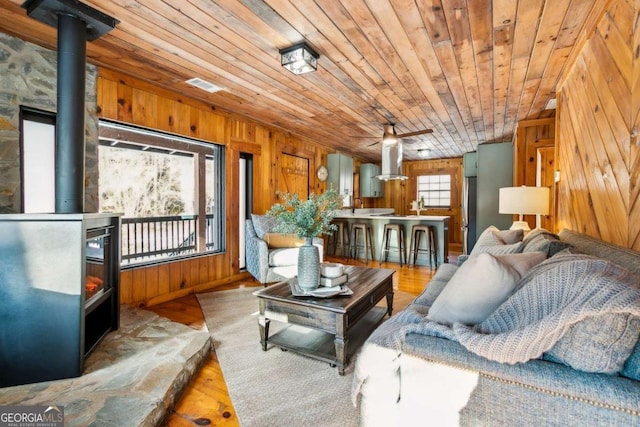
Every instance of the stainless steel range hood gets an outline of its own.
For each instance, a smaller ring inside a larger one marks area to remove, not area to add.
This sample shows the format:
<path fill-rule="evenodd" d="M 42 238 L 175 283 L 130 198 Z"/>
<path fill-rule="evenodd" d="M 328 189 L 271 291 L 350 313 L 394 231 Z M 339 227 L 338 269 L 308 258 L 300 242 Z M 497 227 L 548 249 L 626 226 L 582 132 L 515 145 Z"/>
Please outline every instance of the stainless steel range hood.
<path fill-rule="evenodd" d="M 386 181 L 389 180 L 405 180 L 409 178 L 402 174 L 402 153 L 403 145 L 400 140 L 395 139 L 388 142 L 383 140 L 382 145 L 382 169 L 381 174 L 376 176 L 375 178 Z"/>

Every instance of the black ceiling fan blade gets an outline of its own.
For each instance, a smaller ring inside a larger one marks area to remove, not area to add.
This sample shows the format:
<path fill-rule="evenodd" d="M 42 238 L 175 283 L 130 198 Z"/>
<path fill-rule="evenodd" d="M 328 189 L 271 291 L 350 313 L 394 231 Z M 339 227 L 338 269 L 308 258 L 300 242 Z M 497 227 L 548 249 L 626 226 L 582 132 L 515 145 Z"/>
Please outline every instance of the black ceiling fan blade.
<path fill-rule="evenodd" d="M 401 134 L 399 134 L 395 137 L 399 138 L 403 138 L 420 135 L 433 133 L 433 129 L 425 129 L 423 130 L 412 132 Z"/>
<path fill-rule="evenodd" d="M 382 141 L 377 141 L 371 144 L 367 145 L 367 147 L 370 147 L 380 143 Z"/>

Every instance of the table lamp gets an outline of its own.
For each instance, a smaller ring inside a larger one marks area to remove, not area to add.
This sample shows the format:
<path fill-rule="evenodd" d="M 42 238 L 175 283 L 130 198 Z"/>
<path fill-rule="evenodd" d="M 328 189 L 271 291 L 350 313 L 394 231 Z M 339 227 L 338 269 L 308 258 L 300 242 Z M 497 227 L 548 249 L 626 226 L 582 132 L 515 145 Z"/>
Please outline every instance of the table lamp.
<path fill-rule="evenodd" d="M 522 229 L 526 232 L 531 230 L 527 221 L 523 221 L 523 215 L 530 214 L 549 214 L 549 198 L 550 192 L 548 187 L 533 187 L 522 186 L 518 187 L 507 187 L 499 189 L 499 214 L 519 214 L 519 221 L 514 221 L 510 229 Z"/>

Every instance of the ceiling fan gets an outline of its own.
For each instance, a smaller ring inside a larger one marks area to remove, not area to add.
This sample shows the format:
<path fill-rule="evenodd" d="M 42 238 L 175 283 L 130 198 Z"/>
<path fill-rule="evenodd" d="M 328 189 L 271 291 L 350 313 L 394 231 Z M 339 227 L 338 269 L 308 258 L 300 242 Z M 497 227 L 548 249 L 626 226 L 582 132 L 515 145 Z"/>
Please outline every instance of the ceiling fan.
<path fill-rule="evenodd" d="M 382 142 L 391 142 L 412 137 L 415 136 L 432 133 L 434 131 L 431 129 L 425 129 L 417 131 L 400 134 L 397 134 L 395 130 L 395 123 L 391 123 L 384 125 L 383 135 L 381 140 L 368 145 L 368 146 L 372 146 Z M 405 140 L 404 143 L 412 143 L 416 142 L 416 140 Z"/>
<path fill-rule="evenodd" d="M 401 134 L 396 133 L 394 124 L 385 124 L 382 140 L 369 145 L 369 147 L 382 142 L 381 173 L 375 177 L 381 180 L 405 180 L 409 178 L 402 173 L 403 139 L 433 132 L 430 128 L 418 131 Z"/>

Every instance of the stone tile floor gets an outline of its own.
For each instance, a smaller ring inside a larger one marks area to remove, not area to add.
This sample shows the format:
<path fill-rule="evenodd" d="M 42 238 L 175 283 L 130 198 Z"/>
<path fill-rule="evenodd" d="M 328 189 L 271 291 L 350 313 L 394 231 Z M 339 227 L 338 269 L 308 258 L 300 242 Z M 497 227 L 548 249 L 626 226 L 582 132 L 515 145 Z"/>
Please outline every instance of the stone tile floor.
<path fill-rule="evenodd" d="M 151 312 L 122 305 L 121 310 L 120 329 L 109 334 L 85 361 L 85 371 L 81 377 L 4 388 L 0 388 L 0 405 L 64 405 L 65 426 L 152 426 L 160 423 L 207 356 L 211 346 L 208 332 L 195 330 L 184 325 L 172 322 Z"/>

